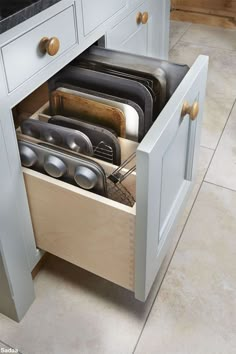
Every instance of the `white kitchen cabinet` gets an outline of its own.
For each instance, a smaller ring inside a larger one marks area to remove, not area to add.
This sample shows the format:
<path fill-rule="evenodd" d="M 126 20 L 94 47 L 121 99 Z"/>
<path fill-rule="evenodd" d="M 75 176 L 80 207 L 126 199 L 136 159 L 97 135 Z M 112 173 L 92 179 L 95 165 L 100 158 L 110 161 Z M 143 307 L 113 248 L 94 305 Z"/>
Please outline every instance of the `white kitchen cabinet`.
<path fill-rule="evenodd" d="M 49 64 L 56 60 L 61 55 L 67 51 L 77 43 L 76 26 L 74 12 L 74 6 L 72 5 L 63 11 L 44 22 L 30 31 L 7 44 L 2 48 L 2 52 L 9 92 L 12 91 Z M 42 51 L 40 44 L 43 38 L 47 38 L 48 42 L 54 39 L 58 40 L 58 50 L 52 55 Z M 68 26 L 63 27 L 62 24 L 65 20 Z M 17 62 L 15 59 L 15 53 L 17 53 Z"/>
<path fill-rule="evenodd" d="M 10 40 L 10 34 L 0 35 L 0 44 L 3 55 L 0 60 L 0 69 L 3 79 L 0 84 L 1 103 L 4 107 L 1 118 L 2 126 L 0 136 L 5 143 L 0 153 L 1 166 L 6 167 L 6 171 L 1 181 L 4 186 L 4 197 L 12 206 L 17 199 L 17 217 L 12 219 L 10 211 L 7 218 L 4 202 L 0 201 L 0 280 L 1 284 L 0 311 L 17 320 L 21 319 L 33 300 L 33 283 L 31 279 L 31 270 L 41 256 L 34 243 L 41 249 L 52 253 L 132 291 L 138 300 L 145 301 L 165 255 L 171 238 L 171 232 L 179 216 L 192 185 L 197 159 L 207 72 L 207 58 L 202 56 L 198 58 L 168 102 L 148 133 L 137 148 L 137 171 L 131 180 L 136 191 L 136 205 L 131 208 L 34 171 L 21 168 L 13 122 L 9 111 L 28 95 L 92 44 L 104 36 L 108 47 L 161 58 L 167 57 L 169 16 L 168 9 L 169 1 L 150 0 L 137 7 L 123 7 L 124 1 L 113 2 L 114 11 L 111 15 L 107 9 L 90 23 L 84 24 L 84 32 L 78 34 L 78 41 L 73 45 L 75 36 L 62 54 L 46 64 L 35 59 L 39 69 L 31 72 L 17 83 L 11 77 L 11 86 L 14 90 L 9 89 L 9 69 L 6 77 L 5 65 L 8 60 L 3 48 L 36 27 L 31 19 L 20 25 L 21 31 L 18 37 L 15 29 Z M 54 16 L 68 8 L 68 1 L 62 0 L 51 10 L 48 18 L 41 14 L 37 15 L 37 21 L 43 23 L 48 20 L 47 29 L 51 32 L 50 21 Z M 193 121 L 189 118 L 189 114 L 181 115 L 182 109 L 187 101 L 190 107 L 198 104 L 200 109 L 197 119 Z M 136 12 L 149 12 L 148 24 L 136 25 Z M 73 11 L 81 9 L 80 5 L 85 5 L 82 15 L 89 16 L 89 7 L 86 11 L 86 1 L 77 0 Z M 121 10 L 124 10 L 122 21 L 112 21 Z M 95 2 L 89 1 L 92 10 L 94 6 Z M 25 184 L 21 181 L 24 173 Z M 82 18 L 76 14 L 77 21 Z M 11 53 L 14 54 L 14 45 Z"/>
<path fill-rule="evenodd" d="M 114 16 L 127 6 L 127 0 L 102 0 L 98 1 L 90 0 L 81 0 L 82 4 L 83 20 L 84 35 L 87 35 L 94 30 L 100 25 L 106 21 Z"/>
<path fill-rule="evenodd" d="M 164 39 L 163 34 L 163 22 L 166 18 L 165 13 L 167 4 L 159 0 L 147 0 L 133 11 L 106 34 L 106 48 L 114 49 L 136 54 L 162 58 L 167 57 L 166 49 L 162 49 L 165 45 L 163 42 Z M 168 27 L 165 28 L 166 33 L 166 37 L 168 37 Z"/>

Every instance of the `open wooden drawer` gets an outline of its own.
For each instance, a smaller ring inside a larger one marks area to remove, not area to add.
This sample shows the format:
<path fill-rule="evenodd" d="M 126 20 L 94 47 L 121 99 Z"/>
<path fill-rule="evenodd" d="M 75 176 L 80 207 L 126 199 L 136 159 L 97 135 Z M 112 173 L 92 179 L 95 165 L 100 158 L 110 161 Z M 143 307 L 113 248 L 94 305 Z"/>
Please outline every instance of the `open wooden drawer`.
<path fill-rule="evenodd" d="M 24 168 L 25 182 L 36 241 L 38 247 L 133 291 L 137 299 L 145 301 L 167 251 L 173 228 L 184 205 L 192 184 L 198 153 L 200 130 L 203 111 L 208 61 L 208 57 L 200 56 L 189 71 L 145 137 L 137 148 L 137 165 L 136 176 L 133 176 L 133 186 L 136 190 L 136 205 L 132 208 L 126 206 L 31 170 Z M 199 112 L 196 120 L 190 119 L 190 110 L 186 109 L 188 102 L 190 109 L 196 101 L 199 106 Z M 184 106 L 186 114 L 181 114 Z"/>

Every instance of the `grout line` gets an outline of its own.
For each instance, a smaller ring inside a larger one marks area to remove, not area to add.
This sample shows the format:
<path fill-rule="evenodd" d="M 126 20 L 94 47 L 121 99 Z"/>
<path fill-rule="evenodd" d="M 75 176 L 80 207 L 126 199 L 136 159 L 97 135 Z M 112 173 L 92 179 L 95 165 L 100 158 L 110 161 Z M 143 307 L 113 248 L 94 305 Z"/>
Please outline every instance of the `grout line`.
<path fill-rule="evenodd" d="M 1 340 L 0 341 L 0 345 L 3 344 L 3 345 L 8 347 L 10 349 L 16 350 L 16 348 L 13 347 Z M 22 353 L 21 353 L 17 348 L 18 352 L 18 354 L 24 354 Z"/>
<path fill-rule="evenodd" d="M 208 146 L 200 145 L 200 148 L 206 149 L 211 151 L 214 152 L 215 150 L 215 149 L 207 147 Z"/>
<path fill-rule="evenodd" d="M 189 44 L 193 45 L 197 47 L 209 48 L 219 50 L 221 50 L 232 53 L 236 53 L 236 49 L 230 49 L 218 47 L 208 45 L 200 43 L 192 42 L 186 40 L 182 40 L 181 42 L 181 40 L 183 36 L 182 36 L 180 40 L 178 41 L 184 44 L 185 42 L 185 44 Z"/>
<path fill-rule="evenodd" d="M 192 23 L 189 23 L 189 25 L 185 30 L 180 37 L 174 44 L 170 49 L 169 47 L 169 52 L 178 44 L 189 29 L 192 25 Z"/>
<path fill-rule="evenodd" d="M 228 117 L 226 121 L 222 131 L 221 133 L 215 149 L 209 164 L 203 179 L 205 182 L 205 179 L 210 167 L 211 167 L 212 163 L 213 160 L 215 156 L 221 140 L 224 133 L 227 125 L 228 123 L 235 106 L 236 106 L 236 99 L 235 99 L 232 106 L 230 111 L 228 115 Z"/>
<path fill-rule="evenodd" d="M 204 180 L 204 183 L 208 184 L 221 188 L 225 189 L 232 192 L 236 193 L 236 190 L 232 189 L 231 188 L 216 184 L 217 183 L 213 183 L 206 180 Z"/>

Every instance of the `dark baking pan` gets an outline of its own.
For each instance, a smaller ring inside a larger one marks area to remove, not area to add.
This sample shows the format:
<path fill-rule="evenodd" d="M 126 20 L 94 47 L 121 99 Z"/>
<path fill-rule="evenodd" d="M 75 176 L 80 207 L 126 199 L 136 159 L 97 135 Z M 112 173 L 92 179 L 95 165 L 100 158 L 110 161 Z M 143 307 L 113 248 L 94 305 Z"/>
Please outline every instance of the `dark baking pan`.
<path fill-rule="evenodd" d="M 87 69 L 69 65 L 54 76 L 49 81 L 49 90 L 51 91 L 61 86 L 62 83 L 69 84 L 87 89 L 96 91 L 133 101 L 139 105 L 144 112 L 144 117 L 145 133 L 148 131 L 152 124 L 153 116 L 153 99 L 149 90 L 141 83 L 129 79 L 117 77 L 112 75 Z"/>
<path fill-rule="evenodd" d="M 87 93 L 75 90 L 70 88 L 60 87 L 55 92 L 59 91 L 60 92 L 66 92 L 82 98 L 86 98 L 93 101 L 107 105 L 121 111 L 124 117 L 125 121 L 125 125 L 126 139 L 134 141 L 138 141 L 139 133 L 139 125 L 140 121 L 138 113 L 133 107 L 127 104 L 105 98 L 98 95 L 94 96 Z M 101 122 L 99 125 L 108 127 L 108 125 Z M 60 114 L 66 116 L 75 116 L 68 114 Z M 53 92 L 50 95 L 52 98 Z M 80 115 L 79 118 L 81 121 Z"/>
<path fill-rule="evenodd" d="M 93 156 L 93 148 L 92 143 L 86 134 L 77 130 L 74 130 L 63 127 L 57 126 L 53 126 L 45 122 L 33 119 L 25 119 L 21 124 L 21 128 L 22 134 L 24 134 L 50 143 L 59 146 L 90 156 Z"/>
<path fill-rule="evenodd" d="M 117 97 L 111 95 L 96 91 L 87 89 L 80 87 L 67 84 L 58 82 L 57 83 L 58 86 L 57 89 L 67 89 L 71 90 L 76 91 L 83 94 L 90 95 L 96 99 L 97 98 L 105 99 L 127 105 L 131 107 L 136 111 L 139 118 L 138 129 L 138 134 L 137 141 L 140 142 L 143 138 L 145 134 L 144 115 L 144 113 L 140 106 L 136 103 L 128 99 Z"/>
<path fill-rule="evenodd" d="M 52 177 L 77 186 L 103 196 L 107 196 L 107 186 L 105 170 L 96 162 L 90 159 L 72 154 L 66 153 L 62 150 L 49 146 L 45 143 L 36 143 L 20 140 L 18 142 L 22 165 L 24 166 L 48 175 Z"/>
<path fill-rule="evenodd" d="M 82 59 L 77 59 L 70 64 L 78 65 L 82 67 L 97 71 L 102 72 L 116 76 L 125 78 L 139 82 L 143 84 L 150 92 L 152 96 L 153 100 L 153 119 L 157 118 L 156 117 L 164 107 L 166 100 L 166 85 L 165 80 L 157 80 L 152 74 L 152 76 L 146 73 L 133 70 L 129 69 L 120 68 L 117 66 L 113 66 L 106 64 L 101 63 L 103 62 L 97 61 L 93 61 L 86 59 L 80 58 Z"/>
<path fill-rule="evenodd" d="M 174 92 L 184 77 L 187 73 L 190 68 L 186 65 L 181 65 L 172 63 L 164 60 L 131 54 L 123 52 L 111 50 L 96 46 L 93 46 L 83 53 L 75 60 L 86 59 L 105 64 L 112 65 L 113 67 L 117 66 L 121 68 L 134 70 L 134 67 L 136 71 L 146 72 L 147 74 L 154 75 L 158 80 L 162 81 L 166 80 L 166 103 Z"/>
<path fill-rule="evenodd" d="M 75 119 L 70 118 L 61 116 L 52 116 L 48 121 L 49 124 L 53 124 L 59 126 L 68 128 L 79 131 L 83 133 L 88 136 L 93 145 L 94 153 L 94 157 L 101 160 L 109 162 L 116 165 L 121 165 L 121 153 L 119 141 L 116 134 L 112 131 L 100 126 Z"/>
<path fill-rule="evenodd" d="M 126 119 L 123 111 L 116 107 L 96 101 L 92 99 L 79 96 L 77 91 L 67 90 L 58 90 L 60 89 L 50 92 L 50 105 L 51 115 L 59 115 L 76 118 L 89 123 L 96 124 L 106 127 L 115 131 L 117 135 L 123 138 L 126 138 Z"/>

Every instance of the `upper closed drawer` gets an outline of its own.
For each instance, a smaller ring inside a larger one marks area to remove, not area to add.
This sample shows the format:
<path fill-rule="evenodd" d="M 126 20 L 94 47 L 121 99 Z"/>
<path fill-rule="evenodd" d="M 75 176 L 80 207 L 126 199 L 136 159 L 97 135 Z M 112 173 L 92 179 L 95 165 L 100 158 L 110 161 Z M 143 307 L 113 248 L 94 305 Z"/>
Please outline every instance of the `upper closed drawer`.
<path fill-rule="evenodd" d="M 98 1 L 90 0 L 82 0 L 83 17 L 84 31 L 85 36 L 105 21 L 111 17 L 124 7 L 126 6 L 127 0 L 102 0 Z"/>
<path fill-rule="evenodd" d="M 9 92 L 12 91 L 36 73 L 50 63 L 76 43 L 76 34 L 74 12 L 73 6 L 70 7 L 36 27 L 30 31 L 19 37 L 2 48 L 2 52 Z M 49 39 L 42 42 L 44 38 Z"/>

